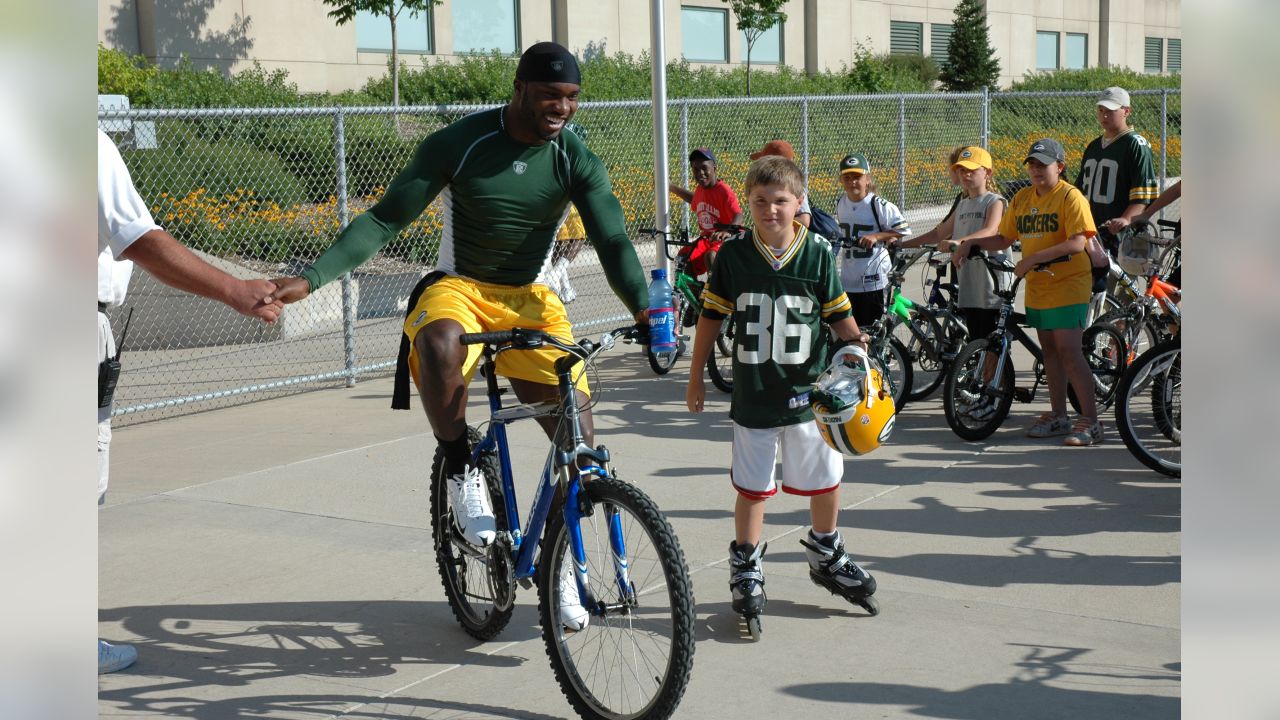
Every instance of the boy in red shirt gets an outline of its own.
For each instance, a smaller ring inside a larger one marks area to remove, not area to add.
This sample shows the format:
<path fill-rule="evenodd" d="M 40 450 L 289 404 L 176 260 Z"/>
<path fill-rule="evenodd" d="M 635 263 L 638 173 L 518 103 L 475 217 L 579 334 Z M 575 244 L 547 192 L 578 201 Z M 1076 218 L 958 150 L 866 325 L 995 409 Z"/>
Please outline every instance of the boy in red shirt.
<path fill-rule="evenodd" d="M 706 273 L 713 264 L 717 252 L 729 233 L 715 230 L 715 224 L 728 224 L 741 225 L 743 218 L 742 209 L 735 194 L 728 184 L 717 178 L 717 161 L 711 150 L 704 147 L 693 150 L 689 156 L 691 173 L 697 184 L 692 192 L 673 183 L 668 187 L 671 192 L 690 204 L 698 224 L 699 238 L 693 245 L 681 250 L 681 255 L 688 254 L 690 261 L 690 270 L 696 276 Z"/>

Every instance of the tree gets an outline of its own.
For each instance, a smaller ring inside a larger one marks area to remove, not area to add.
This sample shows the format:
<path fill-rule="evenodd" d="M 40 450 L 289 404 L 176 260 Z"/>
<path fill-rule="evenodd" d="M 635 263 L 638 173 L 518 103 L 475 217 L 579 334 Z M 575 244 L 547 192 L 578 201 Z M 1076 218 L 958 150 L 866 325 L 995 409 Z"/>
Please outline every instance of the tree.
<path fill-rule="evenodd" d="M 747 84 L 746 93 L 751 96 L 751 53 L 756 40 L 765 32 L 786 19 L 786 14 L 779 11 L 786 0 L 721 0 L 731 6 L 733 12 L 737 18 L 737 28 L 744 33 L 747 43 L 747 61 L 746 66 Z"/>
<path fill-rule="evenodd" d="M 948 44 L 948 57 L 939 76 L 944 88 L 954 92 L 978 90 L 984 86 L 993 87 L 997 85 L 999 73 L 999 62 L 991 45 L 986 19 L 985 9 L 979 0 L 961 0 L 954 12 L 953 31 Z"/>
<path fill-rule="evenodd" d="M 356 18 L 357 13 L 363 11 L 388 17 L 390 22 L 391 36 L 391 67 L 393 98 L 393 107 L 399 107 L 399 65 L 396 22 L 402 12 L 408 11 L 411 18 L 440 4 L 443 0 L 322 0 L 323 4 L 335 8 L 328 13 L 340 26 L 352 21 Z"/>

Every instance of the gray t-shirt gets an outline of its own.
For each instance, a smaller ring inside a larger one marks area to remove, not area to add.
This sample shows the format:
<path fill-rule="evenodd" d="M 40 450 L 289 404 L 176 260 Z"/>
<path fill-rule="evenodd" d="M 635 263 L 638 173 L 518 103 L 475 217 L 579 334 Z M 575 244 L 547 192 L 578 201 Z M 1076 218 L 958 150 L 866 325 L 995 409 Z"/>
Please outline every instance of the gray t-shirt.
<path fill-rule="evenodd" d="M 959 300 L 960 307 L 998 309 L 1001 303 L 1000 299 L 994 295 L 995 286 L 987 266 L 980 262 L 967 262 L 958 272 Z M 960 238 L 979 232 L 985 224 L 987 212 L 992 204 L 1006 202 L 997 194 L 988 192 L 976 198 L 962 198 L 955 209 L 955 218 L 952 238 Z M 993 259 L 1009 259 L 1008 251 L 982 251 Z M 1009 279 L 1006 275 L 1001 278 L 1001 290 L 1008 287 Z"/>

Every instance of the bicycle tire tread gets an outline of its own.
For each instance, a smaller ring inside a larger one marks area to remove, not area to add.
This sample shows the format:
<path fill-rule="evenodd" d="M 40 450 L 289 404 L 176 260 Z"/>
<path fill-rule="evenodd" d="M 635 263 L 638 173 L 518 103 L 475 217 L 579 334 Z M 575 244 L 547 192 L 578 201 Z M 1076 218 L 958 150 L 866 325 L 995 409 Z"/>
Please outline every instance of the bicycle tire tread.
<path fill-rule="evenodd" d="M 690 678 L 695 647 L 695 601 L 684 555 L 674 531 L 655 503 L 639 489 L 614 477 L 589 481 L 584 488 L 594 504 L 611 499 L 634 512 L 649 532 L 658 556 L 665 559 L 664 565 L 670 564 L 674 576 L 668 578 L 668 590 L 671 596 L 674 627 L 668 676 L 649 708 L 637 719 L 650 720 L 666 720 L 675 712 L 686 689 Z M 563 518 L 558 507 L 553 507 L 542 540 L 538 590 L 538 607 L 544 643 L 552 670 L 563 694 L 579 716 L 593 720 L 606 720 L 607 716 L 597 713 L 578 693 L 557 649 L 554 624 L 559 621 L 551 607 L 551 590 L 557 580 L 551 576 L 556 539 L 562 534 Z"/>

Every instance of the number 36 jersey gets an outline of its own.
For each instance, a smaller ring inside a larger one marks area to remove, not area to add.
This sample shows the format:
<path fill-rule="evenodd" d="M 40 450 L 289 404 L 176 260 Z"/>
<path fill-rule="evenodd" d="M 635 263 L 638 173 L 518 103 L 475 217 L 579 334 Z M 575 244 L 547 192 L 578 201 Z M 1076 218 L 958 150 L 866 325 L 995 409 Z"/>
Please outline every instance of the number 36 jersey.
<path fill-rule="evenodd" d="M 825 368 L 826 332 L 822 322 L 833 322 L 851 315 L 851 303 L 842 288 L 828 241 L 796 223 L 794 241 L 780 256 L 754 235 L 724 245 L 717 256 L 704 296 L 702 316 L 715 319 L 733 316 L 733 390 L 730 417 L 741 426 L 755 428 L 779 427 L 812 420 L 808 394 L 812 383 Z"/>

